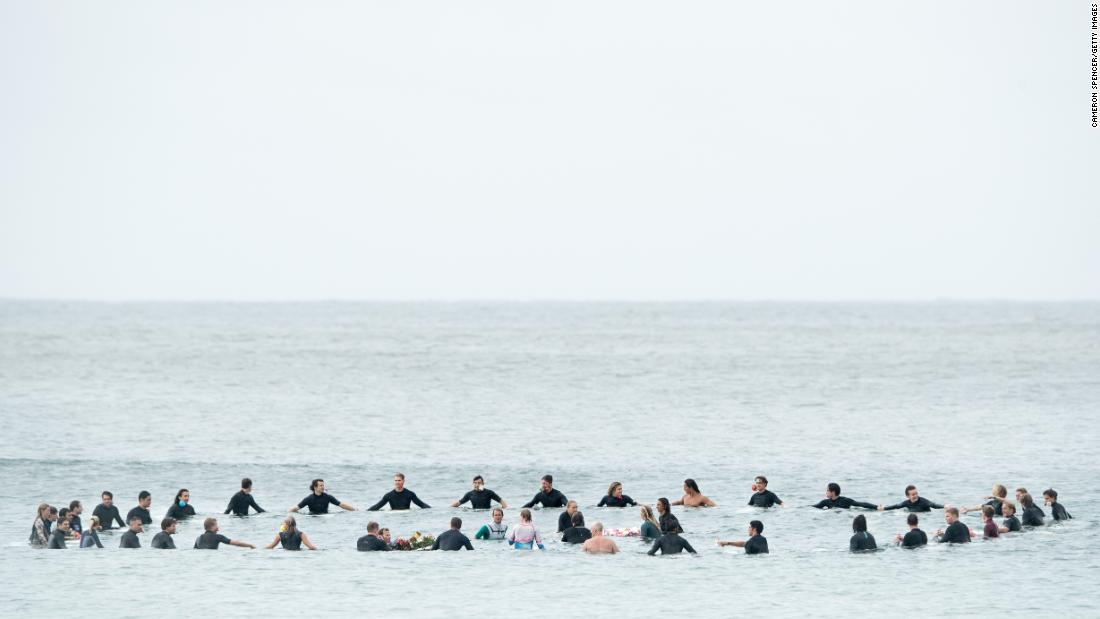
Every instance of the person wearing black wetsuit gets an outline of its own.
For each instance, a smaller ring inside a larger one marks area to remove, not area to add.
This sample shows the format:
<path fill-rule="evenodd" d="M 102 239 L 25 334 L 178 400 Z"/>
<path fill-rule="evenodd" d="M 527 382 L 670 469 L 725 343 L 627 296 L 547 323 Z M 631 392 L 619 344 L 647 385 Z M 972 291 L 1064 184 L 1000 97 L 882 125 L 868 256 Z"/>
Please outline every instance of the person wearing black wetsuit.
<path fill-rule="evenodd" d="M 1025 493 L 1020 496 L 1020 502 L 1024 509 L 1021 515 L 1021 521 L 1024 526 L 1043 526 L 1045 515 L 1041 508 L 1035 505 L 1030 494 Z"/>
<path fill-rule="evenodd" d="M 553 488 L 553 476 L 548 474 L 542 477 L 541 484 L 541 490 L 528 503 L 524 504 L 523 508 L 529 508 L 533 507 L 537 504 L 541 504 L 545 508 L 557 508 L 566 506 L 568 501 L 565 495 L 559 491 Z"/>
<path fill-rule="evenodd" d="M 394 477 L 394 489 L 388 492 L 375 504 L 368 508 L 368 511 L 379 511 L 384 505 L 389 504 L 391 510 L 406 510 L 411 509 L 411 505 L 414 504 L 423 509 L 431 507 L 418 498 L 415 492 L 404 488 L 405 478 L 404 473 L 396 473 Z"/>
<path fill-rule="evenodd" d="M 990 495 L 986 497 L 988 499 L 986 503 L 971 507 L 964 507 L 959 511 L 963 514 L 974 511 L 980 513 L 985 506 L 993 508 L 995 516 L 1002 516 L 1002 507 L 1007 495 L 1007 488 L 1001 484 L 994 484 Z"/>
<path fill-rule="evenodd" d="M 877 509 L 877 505 L 870 503 L 857 501 L 840 495 L 841 489 L 837 483 L 828 483 L 826 493 L 826 498 L 813 505 L 814 508 L 821 509 L 849 509 L 853 507 L 858 507 L 872 510 Z"/>
<path fill-rule="evenodd" d="M 300 551 L 303 544 L 310 550 L 316 550 L 316 548 L 311 542 L 306 534 L 298 529 L 296 519 L 292 516 L 287 516 L 284 521 L 276 537 L 265 547 L 272 550 L 277 545 L 281 545 L 284 550 L 295 551 Z"/>
<path fill-rule="evenodd" d="M 172 535 L 176 533 L 177 521 L 172 518 L 164 518 L 161 523 L 161 531 L 154 536 L 151 543 L 151 547 L 157 549 L 176 549 Z"/>
<path fill-rule="evenodd" d="M 853 521 L 852 525 L 853 531 L 853 535 L 850 539 L 850 552 L 860 552 L 876 550 L 877 546 L 876 542 L 872 534 L 867 531 L 867 525 L 865 516 L 860 513 Z"/>
<path fill-rule="evenodd" d="M 153 523 L 149 508 L 151 505 L 151 494 L 147 491 L 142 490 L 139 494 L 138 505 L 130 510 L 125 521 L 129 522 L 132 517 L 137 516 L 142 520 L 143 525 L 148 525 Z"/>
<path fill-rule="evenodd" d="M 471 509 L 480 510 L 487 510 L 492 508 L 492 500 L 498 502 L 502 509 L 507 509 L 507 505 L 505 501 L 498 496 L 495 492 L 484 488 L 484 481 L 482 475 L 478 475 L 473 478 L 473 490 L 469 491 L 460 499 L 452 504 L 452 507 L 458 507 L 470 501 Z"/>
<path fill-rule="evenodd" d="M 469 550 L 474 550 L 471 542 L 468 537 L 461 532 L 462 520 L 457 517 L 453 517 L 450 522 L 450 529 L 440 534 L 435 540 L 431 548 L 432 550 L 455 551 L 464 549 Z"/>
<path fill-rule="evenodd" d="M 49 537 L 47 545 L 47 549 L 65 549 L 66 547 L 65 539 L 70 530 L 68 520 L 61 519 L 53 529 Z"/>
<path fill-rule="evenodd" d="M 1057 502 L 1058 494 L 1054 489 L 1048 489 L 1043 492 L 1044 500 L 1051 510 L 1052 518 L 1056 521 L 1068 520 L 1072 518 L 1065 509 L 1063 505 Z"/>
<path fill-rule="evenodd" d="M 718 541 L 718 546 L 731 546 L 744 548 L 746 555 L 763 554 L 769 554 L 769 549 L 767 540 L 762 534 L 764 526 L 762 522 L 758 520 L 754 520 L 749 523 L 748 530 L 749 539 L 744 541 Z"/>
<path fill-rule="evenodd" d="M 83 532 L 82 522 L 80 516 L 82 512 L 82 503 L 78 500 L 70 501 L 69 510 L 70 530 L 75 534 L 79 536 Z"/>
<path fill-rule="evenodd" d="M 895 539 L 904 548 L 914 548 L 927 545 L 928 541 L 926 533 L 918 527 L 918 516 L 914 513 L 909 513 L 907 520 L 910 530 L 903 536 L 899 534 Z"/>
<path fill-rule="evenodd" d="M 252 480 L 249 478 L 243 478 L 241 482 L 241 489 L 232 496 L 223 514 L 233 513 L 238 516 L 247 516 L 250 508 L 254 509 L 257 513 L 263 513 L 266 511 L 260 507 L 252 496 Z"/>
<path fill-rule="evenodd" d="M 558 521 L 557 532 L 562 533 L 572 526 L 572 516 L 577 513 L 578 505 L 576 501 L 570 500 L 566 504 L 565 509 L 559 516 Z"/>
<path fill-rule="evenodd" d="M 127 531 L 120 536 L 120 548 L 134 549 L 142 547 L 137 533 L 143 532 L 143 526 L 139 516 L 134 516 L 129 521 L 129 527 Z"/>
<path fill-rule="evenodd" d="M 194 549 L 208 549 L 217 550 L 221 544 L 225 544 L 242 547 L 251 548 L 255 547 L 248 543 L 231 539 L 219 533 L 219 527 L 216 518 L 206 518 L 204 522 L 204 532 L 195 540 Z"/>
<path fill-rule="evenodd" d="M 959 514 L 958 509 L 951 507 L 945 508 L 945 520 L 948 524 L 947 528 L 938 532 L 935 540 L 940 543 L 967 543 L 971 542 L 971 538 L 969 528 L 964 524 L 958 520 Z"/>
<path fill-rule="evenodd" d="M 579 544 L 583 543 L 592 537 L 591 531 L 584 526 L 584 518 L 582 513 L 578 511 L 571 516 L 571 526 L 562 532 L 562 542 L 572 544 Z"/>
<path fill-rule="evenodd" d="M 1004 502 L 1004 513 L 1005 517 L 999 530 L 1000 533 L 1019 532 L 1022 528 L 1020 520 L 1016 515 L 1016 509 L 1014 504 L 1009 502 Z"/>
<path fill-rule="evenodd" d="M 919 496 L 917 488 L 913 485 L 906 486 L 905 493 L 908 499 L 894 505 L 884 506 L 878 506 L 879 511 L 884 510 L 906 509 L 910 512 L 928 512 L 934 509 L 942 509 L 944 506 Z"/>
<path fill-rule="evenodd" d="M 101 525 L 104 529 L 113 529 L 116 521 L 119 528 L 123 528 L 127 525 L 122 519 L 117 507 L 113 505 L 113 493 L 104 490 L 101 494 L 102 503 L 94 508 L 93 515 L 99 518 Z"/>
<path fill-rule="evenodd" d="M 303 499 L 295 506 L 289 509 L 290 512 L 297 512 L 303 508 L 308 507 L 311 514 L 323 514 L 328 513 L 328 505 L 336 505 L 348 511 L 355 511 L 354 507 L 339 501 L 331 495 L 327 494 L 324 480 L 319 478 L 313 480 L 310 485 L 311 491 L 310 495 Z"/>
<path fill-rule="evenodd" d="M 748 505 L 764 508 L 770 508 L 777 504 L 783 507 L 783 503 L 776 494 L 767 489 L 768 480 L 763 476 L 759 476 L 755 478 L 753 486 L 754 493 L 748 501 Z"/>
<path fill-rule="evenodd" d="M 695 550 L 688 541 L 681 537 L 678 533 L 670 531 L 654 542 L 647 554 L 654 555 L 659 551 L 663 555 L 674 554 L 678 554 L 685 550 L 692 554 L 697 554 Z"/>
<path fill-rule="evenodd" d="M 672 531 L 683 534 L 683 530 L 677 518 L 671 514 L 669 499 L 662 497 L 657 500 L 658 524 L 662 534 Z"/>
<path fill-rule="evenodd" d="M 625 507 L 638 505 L 630 496 L 623 494 L 622 484 L 616 480 L 610 486 L 607 495 L 600 500 L 597 507 Z"/>
<path fill-rule="evenodd" d="M 189 503 L 189 491 L 186 489 L 180 489 L 177 493 L 173 502 L 166 513 L 166 517 L 170 517 L 176 519 L 177 521 L 197 515 L 195 509 Z"/>
<path fill-rule="evenodd" d="M 357 551 L 390 551 L 391 549 L 379 535 L 380 525 L 376 522 L 369 522 L 367 528 L 367 534 L 361 537 L 357 541 Z"/>

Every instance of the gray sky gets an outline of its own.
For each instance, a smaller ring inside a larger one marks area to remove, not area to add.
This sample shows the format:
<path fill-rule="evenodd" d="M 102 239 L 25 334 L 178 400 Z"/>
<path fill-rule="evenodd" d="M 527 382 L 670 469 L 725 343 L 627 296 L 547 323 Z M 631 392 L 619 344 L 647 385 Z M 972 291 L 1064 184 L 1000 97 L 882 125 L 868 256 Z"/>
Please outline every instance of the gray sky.
<path fill-rule="evenodd" d="M 0 2 L 0 297 L 106 299 L 761 299 L 1100 298 L 1099 130 L 1089 127 L 1089 2 L 480 2 Z"/>

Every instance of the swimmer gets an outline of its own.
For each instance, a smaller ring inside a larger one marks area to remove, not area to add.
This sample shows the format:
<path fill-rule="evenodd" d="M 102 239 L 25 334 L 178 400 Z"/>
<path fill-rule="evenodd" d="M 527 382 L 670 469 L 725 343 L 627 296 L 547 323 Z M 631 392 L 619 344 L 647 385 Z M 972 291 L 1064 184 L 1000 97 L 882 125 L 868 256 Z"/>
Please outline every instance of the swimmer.
<path fill-rule="evenodd" d="M 691 554 L 697 554 L 695 550 L 686 539 L 682 538 L 677 531 L 668 531 L 660 538 L 655 540 L 651 548 L 646 554 L 653 556 L 659 551 L 662 555 L 679 554 L 685 550 Z"/>
<path fill-rule="evenodd" d="M 610 485 L 606 496 L 602 498 L 596 507 L 624 507 L 638 505 L 631 497 L 623 494 L 622 484 L 616 480 Z"/>
<path fill-rule="evenodd" d="M 66 536 L 70 531 L 68 520 L 63 519 L 58 521 L 57 525 L 53 529 L 50 535 L 47 546 L 48 549 L 66 549 Z"/>
<path fill-rule="evenodd" d="M 1052 518 L 1056 521 L 1067 520 L 1072 518 L 1061 504 L 1057 502 L 1058 492 L 1051 488 L 1043 492 L 1045 504 L 1050 507 Z"/>
<path fill-rule="evenodd" d="M 545 549 L 539 532 L 532 522 L 532 515 L 529 509 L 525 508 L 520 511 L 520 523 L 509 531 L 506 538 L 510 546 L 517 550 L 532 550 L 536 546 L 541 550 Z"/>
<path fill-rule="evenodd" d="M 49 542 L 49 535 L 46 524 L 49 520 L 50 505 L 46 503 L 41 503 L 38 507 L 29 540 L 32 547 L 43 548 L 47 547 Z"/>
<path fill-rule="evenodd" d="M 391 547 L 382 538 L 379 534 L 380 525 L 376 522 L 372 521 L 367 524 L 367 534 L 361 537 L 357 541 L 357 551 L 390 551 Z"/>
<path fill-rule="evenodd" d="M 379 532 L 380 537 L 389 549 L 393 549 L 394 545 L 392 541 L 390 529 L 388 528 L 381 528 Z"/>
<path fill-rule="evenodd" d="M 1022 530 L 1021 522 L 1016 515 L 1016 507 L 1014 503 L 1006 501 L 1003 505 L 1003 513 L 1005 517 L 999 530 L 1001 534 L 1012 532 L 1018 532 Z"/>
<path fill-rule="evenodd" d="M 73 533 L 71 527 L 71 517 L 68 508 L 60 508 L 58 516 L 58 522 L 64 521 L 70 523 L 70 527 L 67 539 L 73 539 Z"/>
<path fill-rule="evenodd" d="M 49 512 L 46 519 L 45 523 L 45 531 L 48 536 L 51 532 L 51 528 L 53 525 L 53 523 L 57 521 L 59 517 L 59 513 L 57 508 L 49 505 Z"/>
<path fill-rule="evenodd" d="M 983 539 L 995 538 L 999 536 L 999 526 L 994 522 L 995 511 L 992 505 L 982 505 L 983 523 Z"/>
<path fill-rule="evenodd" d="M 541 490 L 534 497 L 534 498 L 522 507 L 529 508 L 533 507 L 537 504 L 541 504 L 545 508 L 556 508 L 566 506 L 568 502 L 566 497 L 563 493 L 553 488 L 553 476 L 548 474 L 541 477 Z"/>
<path fill-rule="evenodd" d="M 701 493 L 698 485 L 694 479 L 689 478 L 684 480 L 683 489 L 684 493 L 682 498 L 672 503 L 672 505 L 680 505 L 690 507 L 712 507 L 717 506 L 715 502 Z"/>
<path fill-rule="evenodd" d="M 657 500 L 657 511 L 659 515 L 659 525 L 662 536 L 669 532 L 684 533 L 677 518 L 671 514 L 670 504 L 667 498 L 662 497 Z"/>
<path fill-rule="evenodd" d="M 471 509 L 491 509 L 492 500 L 498 502 L 502 509 L 507 509 L 507 505 L 505 501 L 498 496 L 495 492 L 484 488 L 484 481 L 482 475 L 478 475 L 473 478 L 473 490 L 469 491 L 460 499 L 452 504 L 452 507 L 458 507 L 467 502 L 471 502 Z"/>
<path fill-rule="evenodd" d="M 746 555 L 761 554 L 769 554 L 769 549 L 767 540 L 762 534 L 764 526 L 762 522 L 758 520 L 753 520 L 749 522 L 748 531 L 749 539 L 745 541 L 718 541 L 719 546 L 725 546 L 744 547 Z"/>
<path fill-rule="evenodd" d="M 971 540 L 971 535 L 968 527 L 958 520 L 959 516 L 959 510 L 953 507 L 947 507 L 944 511 L 945 517 L 948 527 L 937 531 L 935 536 L 935 540 L 940 543 L 969 543 Z"/>
<path fill-rule="evenodd" d="M 170 517 L 166 517 L 160 522 L 161 531 L 154 536 L 151 543 L 152 548 L 157 549 L 177 549 L 172 536 L 177 532 L 177 520 Z"/>
<path fill-rule="evenodd" d="M 105 489 L 101 494 L 101 504 L 96 506 L 93 511 L 93 515 L 97 516 L 104 529 L 112 529 L 114 522 L 118 523 L 119 528 L 123 528 L 127 525 L 122 519 L 117 507 L 113 505 L 113 494 Z"/>
<path fill-rule="evenodd" d="M 82 504 L 79 500 L 72 500 L 69 505 L 70 529 L 78 538 L 81 534 L 83 529 L 80 515 L 83 509 Z"/>
<path fill-rule="evenodd" d="M 460 531 L 462 524 L 462 520 L 457 517 L 452 517 L 450 521 L 450 529 L 437 536 L 430 550 L 456 551 L 464 549 L 469 550 L 474 550 L 471 542 L 467 536 Z"/>
<path fill-rule="evenodd" d="M 910 513 L 907 518 L 907 522 L 910 529 L 904 536 L 900 535 L 896 535 L 896 540 L 904 548 L 915 548 L 927 545 L 928 541 L 926 533 L 918 527 L 918 516 L 914 513 Z"/>
<path fill-rule="evenodd" d="M 421 508 L 430 508 L 430 506 L 419 499 L 413 491 L 404 488 L 405 480 L 405 475 L 399 472 L 394 474 L 394 489 L 388 492 L 375 504 L 368 508 L 368 511 L 378 511 L 388 503 L 391 510 L 407 510 L 411 508 L 411 504 L 415 504 Z"/>
<path fill-rule="evenodd" d="M 180 489 L 177 493 L 171 505 L 166 513 L 166 517 L 171 517 L 177 520 L 181 520 L 188 517 L 195 516 L 196 512 L 192 505 L 188 504 L 190 495 L 188 489 Z"/>
<path fill-rule="evenodd" d="M 945 506 L 933 502 L 920 496 L 917 489 L 914 485 L 910 485 L 905 488 L 906 500 L 894 505 L 882 506 L 877 507 L 879 511 L 900 509 L 904 508 L 911 512 L 928 512 L 934 509 L 940 509 Z"/>
<path fill-rule="evenodd" d="M 231 539 L 219 533 L 219 529 L 218 522 L 216 518 L 209 517 L 204 520 L 204 533 L 197 537 L 194 546 L 195 549 L 206 549 L 217 550 L 221 544 L 226 544 L 239 547 L 254 549 L 255 546 L 246 542 Z"/>
<path fill-rule="evenodd" d="M 584 526 L 584 518 L 582 512 L 578 511 L 571 516 L 571 526 L 562 532 L 562 543 L 577 544 L 583 543 L 592 537 L 591 531 Z"/>
<path fill-rule="evenodd" d="M 1001 484 L 994 484 L 990 495 L 986 497 L 989 500 L 984 504 L 972 507 L 964 507 L 959 511 L 964 514 L 973 511 L 982 511 L 983 506 L 989 506 L 993 508 L 996 516 L 1002 516 L 1002 505 L 1007 495 L 1007 488 Z"/>
<path fill-rule="evenodd" d="M 603 535 L 604 528 L 602 522 L 595 522 L 591 528 L 591 538 L 585 541 L 582 546 L 582 551 L 591 554 L 614 554 L 620 552 L 614 541 Z"/>
<path fill-rule="evenodd" d="M 98 536 L 98 531 L 102 528 L 96 516 L 91 516 L 88 529 L 84 530 L 80 538 L 79 548 L 104 548 Z"/>
<path fill-rule="evenodd" d="M 138 505 L 130 510 L 126 518 L 127 522 L 136 515 L 142 519 L 143 524 L 147 525 L 153 522 L 149 509 L 151 505 L 151 494 L 144 490 L 139 493 L 138 500 Z"/>
<path fill-rule="evenodd" d="M 129 527 L 127 531 L 123 533 L 120 539 L 120 548 L 135 549 L 142 547 L 140 541 L 138 534 L 144 532 L 142 522 L 140 516 L 133 516 L 129 521 Z"/>
<path fill-rule="evenodd" d="M 648 539 L 656 539 L 661 536 L 660 525 L 654 514 L 653 509 L 646 505 L 640 506 L 640 514 L 643 519 L 640 529 L 640 537 Z"/>
<path fill-rule="evenodd" d="M 763 475 L 755 477 L 752 487 L 754 493 L 748 501 L 748 505 L 764 508 L 769 508 L 777 504 L 785 508 L 785 504 L 774 493 L 767 489 L 768 481 Z"/>
<path fill-rule="evenodd" d="M 300 551 L 303 544 L 310 550 L 317 550 L 305 533 L 300 531 L 297 527 L 296 521 L 294 517 L 288 515 L 284 520 L 279 531 L 271 543 L 266 546 L 267 549 L 273 549 L 276 545 L 281 544 L 283 549 L 293 551 Z"/>
<path fill-rule="evenodd" d="M 328 507 L 330 504 L 338 506 L 347 511 L 355 511 L 354 507 L 348 504 L 341 502 L 331 495 L 327 494 L 324 479 L 313 479 L 310 486 L 311 490 L 311 494 L 299 502 L 296 506 L 292 507 L 289 511 L 294 513 L 298 512 L 301 508 L 308 507 L 311 514 L 323 514 L 328 513 Z"/>
<path fill-rule="evenodd" d="M 1026 492 L 1019 496 L 1020 503 L 1023 508 L 1021 520 L 1024 526 L 1042 526 L 1044 523 L 1045 514 L 1039 507 L 1035 505 L 1030 494 Z"/>
<path fill-rule="evenodd" d="M 828 483 L 825 495 L 827 497 L 811 507 L 819 509 L 849 509 L 853 507 L 859 507 L 871 510 L 877 509 L 877 505 L 870 503 L 857 501 L 840 495 L 841 491 L 839 484 L 835 483 Z"/>
<path fill-rule="evenodd" d="M 577 502 L 573 500 L 569 500 L 566 504 L 565 509 L 558 517 L 557 533 L 562 533 L 571 526 L 573 515 L 577 512 L 578 508 Z"/>
<path fill-rule="evenodd" d="M 852 523 L 853 535 L 850 539 L 850 552 L 857 552 L 872 551 L 877 549 L 877 545 L 873 535 L 868 532 L 866 518 L 862 513 L 854 518 Z"/>
<path fill-rule="evenodd" d="M 482 526 L 475 534 L 475 539 L 494 540 L 502 540 L 506 537 L 508 526 L 502 522 L 504 513 L 500 507 L 492 509 L 492 520 L 488 523 Z"/>
<path fill-rule="evenodd" d="M 234 515 L 241 516 L 247 516 L 250 508 L 254 509 L 258 514 L 266 512 L 256 502 L 252 496 L 252 480 L 244 477 L 241 481 L 241 489 L 232 496 L 223 514 L 229 514 L 231 511 Z"/>

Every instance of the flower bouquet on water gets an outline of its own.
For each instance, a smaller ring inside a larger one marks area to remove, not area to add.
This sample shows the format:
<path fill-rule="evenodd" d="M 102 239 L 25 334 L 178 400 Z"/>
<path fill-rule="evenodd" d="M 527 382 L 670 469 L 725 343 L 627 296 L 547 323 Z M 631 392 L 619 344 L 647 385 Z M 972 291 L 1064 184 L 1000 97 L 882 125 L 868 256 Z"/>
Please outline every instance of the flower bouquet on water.
<path fill-rule="evenodd" d="M 421 532 L 417 531 L 407 538 L 397 538 L 394 544 L 394 550 L 404 551 L 421 550 L 429 550 L 435 541 L 434 536 L 422 534 Z"/>
<path fill-rule="evenodd" d="M 640 528 L 610 528 L 604 530 L 604 535 L 611 537 L 640 537 Z"/>

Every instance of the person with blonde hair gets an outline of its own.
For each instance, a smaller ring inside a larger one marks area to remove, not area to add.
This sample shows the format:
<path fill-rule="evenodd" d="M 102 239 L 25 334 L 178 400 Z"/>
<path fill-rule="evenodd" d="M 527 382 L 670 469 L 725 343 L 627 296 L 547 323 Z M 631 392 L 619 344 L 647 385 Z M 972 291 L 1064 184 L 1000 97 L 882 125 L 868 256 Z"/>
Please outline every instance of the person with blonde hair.
<path fill-rule="evenodd" d="M 1003 516 L 1002 510 L 1002 506 L 1007 496 L 1007 488 L 1001 484 L 994 484 L 990 495 L 986 497 L 989 500 L 985 503 L 972 507 L 965 507 L 960 509 L 960 512 L 965 514 L 971 511 L 982 511 L 985 506 L 991 507 L 994 511 L 995 516 Z"/>
<path fill-rule="evenodd" d="M 638 505 L 631 497 L 623 494 L 622 484 L 617 481 L 610 483 L 607 495 L 600 500 L 597 507 L 624 507 Z"/>
<path fill-rule="evenodd" d="M 310 550 L 316 550 L 316 548 L 311 542 L 306 534 L 298 529 L 295 518 L 289 514 L 284 520 L 278 533 L 271 543 L 266 546 L 267 549 L 272 549 L 280 543 L 285 550 L 300 551 L 303 544 Z"/>
<path fill-rule="evenodd" d="M 568 500 L 565 505 L 565 509 L 559 516 L 557 530 L 559 534 L 572 526 L 572 518 L 578 509 L 578 503 L 574 500 Z"/>
<path fill-rule="evenodd" d="M 655 516 L 652 508 L 647 505 L 640 505 L 640 514 L 643 519 L 640 529 L 640 534 L 642 538 L 649 539 L 658 539 L 661 535 L 660 524 Z"/>
<path fill-rule="evenodd" d="M 46 523 L 49 518 L 50 506 L 48 503 L 40 503 L 36 512 L 36 517 L 33 523 L 29 541 L 32 547 L 43 548 L 47 547 L 49 540 Z"/>

